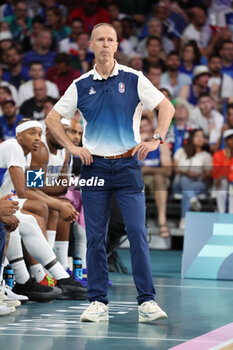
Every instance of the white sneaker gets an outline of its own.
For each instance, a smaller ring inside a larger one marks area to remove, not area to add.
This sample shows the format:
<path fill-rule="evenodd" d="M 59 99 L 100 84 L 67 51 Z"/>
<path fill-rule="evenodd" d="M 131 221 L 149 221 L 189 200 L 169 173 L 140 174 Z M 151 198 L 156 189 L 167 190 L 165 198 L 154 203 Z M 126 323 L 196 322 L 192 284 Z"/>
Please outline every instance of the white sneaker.
<path fill-rule="evenodd" d="M 194 197 L 190 199 L 190 201 L 191 207 L 193 211 L 200 211 L 202 207 L 200 201 L 196 198 L 198 197 Z"/>
<path fill-rule="evenodd" d="M 4 303 L 5 304 L 7 305 L 5 306 L 12 307 L 16 307 L 21 305 L 21 302 L 19 300 L 15 300 L 11 299 L 6 296 L 0 291 L 0 301 Z"/>
<path fill-rule="evenodd" d="M 83 313 L 80 318 L 80 321 L 83 322 L 106 322 L 109 320 L 108 313 L 108 306 L 101 302 L 95 301 L 96 302 L 92 302 Z"/>
<path fill-rule="evenodd" d="M 5 302 L 1 300 L 0 301 L 0 316 L 8 315 L 9 314 L 16 311 L 15 307 L 13 306 L 7 306 Z"/>
<path fill-rule="evenodd" d="M 152 301 L 147 301 L 141 304 L 138 309 L 139 317 L 139 322 L 152 322 L 152 321 L 165 319 L 167 318 L 167 314 L 161 309 L 155 301 L 151 300 Z"/>
<path fill-rule="evenodd" d="M 14 293 L 9 286 L 5 284 L 5 281 L 3 281 L 1 286 L 0 287 L 0 291 L 9 299 L 18 300 L 22 303 L 26 303 L 29 299 L 27 296 Z"/>

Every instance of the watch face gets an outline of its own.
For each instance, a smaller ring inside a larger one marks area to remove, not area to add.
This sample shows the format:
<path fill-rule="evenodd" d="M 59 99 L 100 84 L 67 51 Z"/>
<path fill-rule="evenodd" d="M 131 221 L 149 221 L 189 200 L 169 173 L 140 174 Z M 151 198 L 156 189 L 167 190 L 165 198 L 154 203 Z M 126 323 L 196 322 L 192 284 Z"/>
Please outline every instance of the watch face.
<path fill-rule="evenodd" d="M 153 138 L 157 140 L 158 139 L 160 139 L 160 135 L 159 134 L 155 134 L 154 133 Z"/>

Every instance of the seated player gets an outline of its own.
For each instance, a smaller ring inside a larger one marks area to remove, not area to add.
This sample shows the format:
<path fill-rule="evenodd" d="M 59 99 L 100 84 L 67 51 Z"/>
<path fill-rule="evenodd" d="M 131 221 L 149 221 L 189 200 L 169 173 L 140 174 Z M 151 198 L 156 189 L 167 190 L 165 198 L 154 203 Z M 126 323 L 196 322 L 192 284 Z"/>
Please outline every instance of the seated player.
<path fill-rule="evenodd" d="M 43 288 L 55 298 L 86 298 L 86 292 L 84 288 L 69 276 L 57 260 L 55 255 L 49 245 L 42 232 L 46 235 L 47 208 L 58 210 L 61 215 L 68 221 L 76 220 L 77 214 L 72 206 L 62 206 L 60 202 L 36 191 L 26 189 L 25 185 L 24 170 L 26 163 L 25 157 L 29 157 L 31 151 L 36 152 L 40 146 L 41 134 L 41 123 L 31 120 L 22 120 L 16 129 L 17 139 L 7 140 L 0 145 L 0 157 L 1 179 L 0 195 L 4 195 L 14 190 L 18 196 L 19 206 L 23 211 L 15 213 L 20 222 L 19 227 L 19 231 L 27 251 L 38 261 L 42 264 L 57 281 L 57 285 L 60 289 L 54 289 L 50 287 L 40 285 L 39 292 L 42 290 L 40 294 L 43 300 Z M 16 275 L 16 285 L 13 291 L 36 298 L 38 297 L 31 294 L 34 285 L 28 274 L 27 270 L 24 263 L 20 238 L 16 231 L 11 234 L 7 254 L 7 256 Z M 37 214 L 42 214 L 39 219 Z M 17 281 L 17 273 L 20 277 Z M 62 296 L 60 290 L 62 288 Z"/>

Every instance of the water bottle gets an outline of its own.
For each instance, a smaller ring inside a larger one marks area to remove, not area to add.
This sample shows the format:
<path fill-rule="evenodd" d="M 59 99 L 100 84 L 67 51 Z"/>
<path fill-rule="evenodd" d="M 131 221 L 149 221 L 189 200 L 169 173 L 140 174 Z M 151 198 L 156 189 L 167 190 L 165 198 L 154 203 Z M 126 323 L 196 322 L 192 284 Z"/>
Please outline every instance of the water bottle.
<path fill-rule="evenodd" d="M 77 256 L 73 258 L 73 271 L 74 275 L 80 279 L 81 281 L 82 279 L 82 272 L 83 274 L 82 267 L 82 259 L 79 257 Z"/>
<path fill-rule="evenodd" d="M 6 285 L 7 285 L 12 289 L 14 285 L 14 273 L 10 265 L 7 265 L 4 269 L 3 277 L 5 281 Z"/>

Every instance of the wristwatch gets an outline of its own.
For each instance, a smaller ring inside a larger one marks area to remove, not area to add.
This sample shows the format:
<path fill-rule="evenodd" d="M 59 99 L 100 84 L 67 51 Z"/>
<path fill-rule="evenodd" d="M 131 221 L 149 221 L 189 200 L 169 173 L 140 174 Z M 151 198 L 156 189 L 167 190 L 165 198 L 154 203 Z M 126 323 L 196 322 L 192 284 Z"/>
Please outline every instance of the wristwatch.
<path fill-rule="evenodd" d="M 164 142 L 163 138 L 157 133 L 156 132 L 153 136 L 154 139 L 156 140 L 160 140 L 160 144 L 163 144 Z"/>

